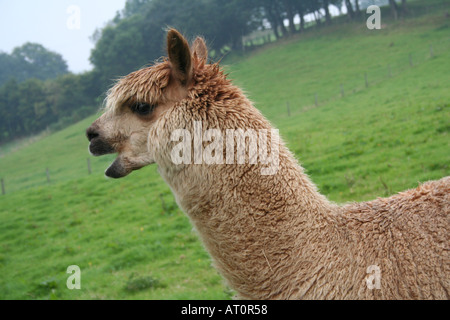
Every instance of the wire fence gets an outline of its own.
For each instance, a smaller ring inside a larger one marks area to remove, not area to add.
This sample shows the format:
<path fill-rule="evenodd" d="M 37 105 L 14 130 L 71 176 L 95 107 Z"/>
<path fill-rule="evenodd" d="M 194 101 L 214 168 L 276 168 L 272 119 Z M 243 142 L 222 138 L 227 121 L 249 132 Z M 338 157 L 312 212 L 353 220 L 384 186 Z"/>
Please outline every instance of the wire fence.
<path fill-rule="evenodd" d="M 343 81 L 336 81 L 333 86 L 326 86 L 329 88 L 335 88 L 333 93 L 329 91 L 325 92 L 317 90 L 313 95 L 300 97 L 294 100 L 286 100 L 286 113 L 277 114 L 280 117 L 291 116 L 329 103 L 369 89 L 401 74 L 408 71 L 447 53 L 450 48 L 450 36 L 446 41 L 434 43 L 425 46 L 419 50 L 413 51 L 406 55 L 401 56 L 397 56 L 392 61 L 388 62 L 384 65 L 380 65 L 376 68 L 361 72 Z"/>
<path fill-rule="evenodd" d="M 36 171 L 33 175 L 27 174 L 23 174 L 18 176 L 14 175 L 13 181 L 3 177 L 0 177 L 1 193 L 3 195 L 7 194 L 7 192 L 14 192 L 19 190 L 26 189 L 38 186 L 51 185 L 56 182 L 60 182 L 63 180 L 58 173 L 59 170 L 52 171 L 50 167 L 46 167 L 40 172 L 36 173 Z M 91 158 L 86 158 L 86 167 L 84 171 L 83 169 L 85 175 L 91 175 L 93 172 L 91 162 Z M 11 185 L 11 183 L 7 185 L 7 182 L 15 182 L 22 187 L 19 188 Z M 79 171 L 77 177 L 81 177 L 82 172 L 80 170 L 76 170 Z M 53 174 L 57 175 L 55 180 Z"/>
<path fill-rule="evenodd" d="M 411 69 L 447 53 L 450 48 L 450 36 L 446 41 L 430 44 L 416 51 L 411 51 L 407 56 L 399 56 L 382 66 L 356 74 L 352 78 L 348 79 L 344 82 L 334 82 L 335 93 L 330 93 L 316 92 L 313 96 L 300 98 L 304 103 L 296 103 L 299 101 L 286 101 L 286 112 L 278 115 L 282 117 L 290 117 L 294 115 L 346 97 L 364 90 L 370 90 L 370 88 L 399 75 Z M 0 176 L 1 194 L 5 195 L 9 190 L 16 191 L 33 187 L 47 185 L 63 181 L 60 174 L 61 168 L 57 168 L 54 172 L 50 167 L 42 168 L 41 173 L 36 172 L 32 175 L 24 175 L 18 176 L 14 175 L 14 181 L 10 181 L 4 176 Z M 84 175 L 89 175 L 97 171 L 92 167 L 91 158 L 87 158 L 85 163 L 77 165 L 78 178 Z M 98 164 L 104 171 L 104 166 L 108 160 L 98 162 Z M 58 178 L 53 180 L 52 173 L 57 173 Z M 20 188 L 10 185 L 14 182 L 19 184 Z"/>

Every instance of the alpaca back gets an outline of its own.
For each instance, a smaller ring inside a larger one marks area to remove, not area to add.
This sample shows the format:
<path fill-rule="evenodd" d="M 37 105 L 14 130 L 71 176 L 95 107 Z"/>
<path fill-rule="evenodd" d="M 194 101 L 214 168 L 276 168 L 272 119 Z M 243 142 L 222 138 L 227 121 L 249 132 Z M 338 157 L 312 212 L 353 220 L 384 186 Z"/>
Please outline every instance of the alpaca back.
<path fill-rule="evenodd" d="M 340 222 L 341 232 L 346 234 L 351 258 L 359 267 L 360 278 L 367 277 L 367 268 L 371 266 L 379 267 L 381 289 L 368 290 L 366 284 L 362 283 L 358 292 L 359 297 L 371 299 L 450 299 L 450 236 L 448 232 L 450 228 L 450 176 L 439 180 L 425 183 L 414 189 L 408 190 L 387 198 L 381 198 L 368 202 L 348 204 L 342 207 Z"/>

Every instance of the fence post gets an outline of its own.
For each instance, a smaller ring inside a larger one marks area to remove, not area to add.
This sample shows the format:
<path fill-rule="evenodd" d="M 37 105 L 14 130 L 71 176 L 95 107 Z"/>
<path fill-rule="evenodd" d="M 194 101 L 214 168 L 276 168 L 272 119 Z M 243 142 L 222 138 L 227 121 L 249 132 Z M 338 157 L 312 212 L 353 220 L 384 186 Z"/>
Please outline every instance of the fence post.
<path fill-rule="evenodd" d="M 51 182 L 50 177 L 49 170 L 50 169 L 46 168 L 46 172 L 47 182 L 50 183 Z"/>
<path fill-rule="evenodd" d="M 1 185 L 2 195 L 4 195 L 7 193 L 5 191 L 4 180 L 5 179 L 1 178 Z"/>
<path fill-rule="evenodd" d="M 163 194 L 159 194 L 159 197 L 161 201 L 163 212 L 163 214 L 166 214 L 167 212 L 167 210 L 163 196 Z"/>
<path fill-rule="evenodd" d="M 87 158 L 87 164 L 89 176 L 92 172 L 91 169 L 91 165 L 90 158 Z"/>

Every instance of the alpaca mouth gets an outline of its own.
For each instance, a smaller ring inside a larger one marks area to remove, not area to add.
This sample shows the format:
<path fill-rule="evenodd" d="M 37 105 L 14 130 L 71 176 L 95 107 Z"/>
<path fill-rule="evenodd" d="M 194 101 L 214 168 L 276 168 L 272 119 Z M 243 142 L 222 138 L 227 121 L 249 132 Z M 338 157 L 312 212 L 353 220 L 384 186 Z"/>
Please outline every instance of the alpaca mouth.
<path fill-rule="evenodd" d="M 108 143 L 104 140 L 98 137 L 91 140 L 89 146 L 89 152 L 94 156 L 100 156 L 108 154 L 111 154 L 116 152 L 114 148 Z"/>
<path fill-rule="evenodd" d="M 125 166 L 122 159 L 119 155 L 114 161 L 106 170 L 104 175 L 110 178 L 117 179 L 124 177 L 131 173 L 134 170 Z"/>
<path fill-rule="evenodd" d="M 117 152 L 111 145 L 104 140 L 99 137 L 97 137 L 90 140 L 89 148 L 89 152 L 94 156 L 101 156 L 109 154 L 113 154 Z M 121 158 L 119 153 L 119 155 L 110 166 L 106 169 L 105 174 L 108 177 L 116 179 L 124 177 L 128 175 L 132 170 L 127 168 L 123 163 L 123 159 Z"/>

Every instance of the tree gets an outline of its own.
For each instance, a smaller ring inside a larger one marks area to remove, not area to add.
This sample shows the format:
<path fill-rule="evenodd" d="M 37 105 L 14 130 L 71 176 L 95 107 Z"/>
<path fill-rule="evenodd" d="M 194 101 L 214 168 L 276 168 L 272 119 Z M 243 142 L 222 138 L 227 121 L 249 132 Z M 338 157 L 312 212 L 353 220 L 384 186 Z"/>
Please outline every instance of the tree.
<path fill-rule="evenodd" d="M 45 128 L 45 126 L 53 119 L 48 119 L 47 117 L 51 111 L 46 102 L 46 97 L 43 82 L 36 79 L 28 79 L 20 84 L 18 90 L 19 98 L 17 102 L 18 114 L 21 120 L 22 128 L 20 135 L 35 133 Z"/>
<path fill-rule="evenodd" d="M 348 14 L 348 16 L 350 20 L 354 20 L 355 16 L 355 13 L 352 5 L 350 1 L 351 0 L 345 0 L 345 3 Z"/>
<path fill-rule="evenodd" d="M 308 10 L 308 2 L 303 0 L 296 0 L 294 3 L 295 6 L 299 15 L 300 21 L 300 31 L 304 31 L 305 27 L 305 20 L 304 18 Z"/>
<path fill-rule="evenodd" d="M 286 14 L 289 24 L 289 32 L 293 35 L 296 31 L 294 20 L 295 13 L 294 2 L 293 0 L 282 0 Z"/>
<path fill-rule="evenodd" d="M 160 46 L 156 47 L 155 44 L 156 39 L 150 39 L 158 35 L 158 30 L 150 30 L 152 23 L 145 24 L 145 15 L 141 14 L 131 17 L 122 19 L 115 25 L 110 25 L 106 27 L 101 31 L 101 35 L 90 55 L 90 62 L 93 64 L 98 76 L 97 79 L 100 83 L 101 91 L 104 91 L 111 83 L 114 78 L 128 74 L 129 72 L 142 66 L 151 60 L 150 57 L 157 58 L 157 52 L 160 52 Z M 153 50 L 149 50 L 149 46 L 153 46 Z"/>
<path fill-rule="evenodd" d="M 3 129 L 2 137 L 5 139 L 10 139 L 18 134 L 18 133 L 23 131 L 23 125 L 22 120 L 19 115 L 18 109 L 19 93 L 19 84 L 14 78 L 10 78 L 0 89 L 0 110 L 1 120 L 3 124 L 1 128 Z"/>
<path fill-rule="evenodd" d="M 406 16 L 408 11 L 406 3 L 406 0 L 402 0 L 401 3 L 400 11 L 402 16 Z"/>
<path fill-rule="evenodd" d="M 331 15 L 329 9 L 330 1 L 328 0 L 322 0 L 322 6 L 325 12 L 326 23 L 329 25 L 331 24 Z"/>
<path fill-rule="evenodd" d="M 276 38 L 278 39 L 282 37 L 282 34 L 280 34 L 279 27 L 279 18 L 277 17 L 277 13 L 275 9 L 275 6 L 279 5 L 276 1 L 270 0 L 263 0 L 262 3 L 262 9 L 264 13 L 263 14 L 270 24 Z"/>
<path fill-rule="evenodd" d="M 153 0 L 127 0 L 125 4 L 125 8 L 122 10 L 121 15 L 123 18 L 127 18 L 140 13 L 146 10 L 152 1 Z"/>
<path fill-rule="evenodd" d="M 360 17 L 361 16 L 361 12 L 359 2 L 359 0 L 354 0 L 355 6 L 355 15 L 356 17 Z"/>
<path fill-rule="evenodd" d="M 101 81 L 105 89 L 113 77 L 124 75 L 164 55 L 164 49 L 163 45 L 165 34 L 164 26 L 170 26 L 178 29 L 190 36 L 201 34 L 208 39 L 213 51 L 220 55 L 222 48 L 242 48 L 242 37 L 261 25 L 261 19 L 255 18 L 259 14 L 255 0 L 242 1 L 238 0 L 193 0 L 189 1 L 169 0 L 127 1 L 129 7 L 122 15 L 102 30 L 94 49 L 91 54 L 90 60 L 102 77 Z M 138 6 L 141 11 L 132 14 L 135 10 L 133 6 Z"/>
<path fill-rule="evenodd" d="M 23 81 L 27 75 L 23 72 L 25 72 L 23 64 L 21 66 L 21 61 L 15 57 L 3 52 L 0 52 L 0 85 L 6 83 L 9 79 L 14 78 L 19 81 Z M 21 73 L 21 69 L 23 70 Z"/>
<path fill-rule="evenodd" d="M 14 49 L 11 55 L 16 58 L 27 63 L 24 69 L 28 73 L 27 78 L 35 78 L 43 80 L 54 78 L 62 74 L 68 73 L 68 68 L 66 63 L 60 54 L 48 50 L 40 44 L 34 43 L 27 43 Z"/>
<path fill-rule="evenodd" d="M 89 84 L 83 81 L 86 79 L 81 75 L 68 74 L 60 77 L 55 81 L 53 85 L 49 86 L 49 96 L 52 100 L 53 112 L 58 118 L 71 117 L 82 108 L 91 105 L 95 105 L 94 100 L 87 94 L 88 88 L 85 86 Z M 90 110 L 95 111 L 95 106 Z"/>
<path fill-rule="evenodd" d="M 401 16 L 405 16 L 407 13 L 407 9 L 406 0 L 402 0 L 400 6 L 397 4 L 395 0 L 389 0 L 389 4 L 391 9 L 391 12 L 395 20 L 396 20 Z"/>
<path fill-rule="evenodd" d="M 48 50 L 39 44 L 33 43 L 27 43 L 19 47 L 16 47 L 10 55 L 6 53 L 0 52 L 0 85 L 4 84 L 9 78 L 15 78 L 18 82 L 22 82 L 28 79 L 33 78 L 44 80 L 54 78 L 62 74 L 68 73 L 67 64 L 60 54 Z"/>
<path fill-rule="evenodd" d="M 396 0 L 389 0 L 389 4 L 391 9 L 392 14 L 395 20 L 397 20 L 399 16 L 399 8 L 396 2 L 394 1 Z"/>
<path fill-rule="evenodd" d="M 355 18 L 355 11 L 353 9 L 352 2 L 351 4 L 350 0 L 345 0 L 345 6 L 347 9 L 347 14 L 351 21 L 352 20 Z"/>

